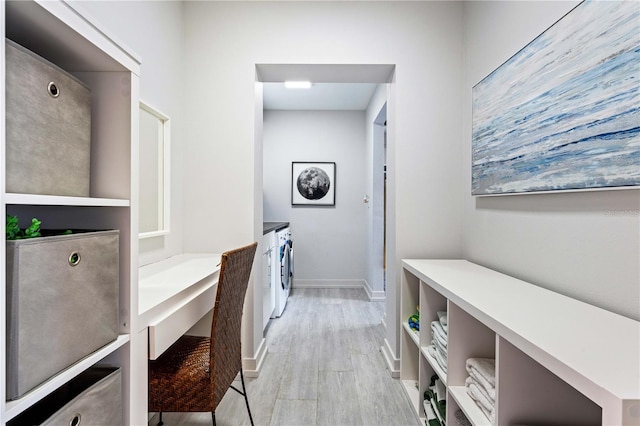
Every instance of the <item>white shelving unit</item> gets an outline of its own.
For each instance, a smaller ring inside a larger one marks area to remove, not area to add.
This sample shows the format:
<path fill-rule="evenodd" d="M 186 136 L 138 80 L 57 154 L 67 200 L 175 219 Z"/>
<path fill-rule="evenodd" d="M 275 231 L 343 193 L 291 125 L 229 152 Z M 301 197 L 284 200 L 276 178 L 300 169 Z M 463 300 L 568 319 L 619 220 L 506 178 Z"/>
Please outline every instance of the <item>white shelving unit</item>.
<path fill-rule="evenodd" d="M 463 260 L 403 260 L 401 292 L 401 319 L 404 323 L 420 304 L 421 330 L 417 343 L 408 327 L 401 326 L 401 377 L 418 415 L 423 421 L 422 396 L 434 371 L 447 387 L 447 423 L 454 422 L 454 413 L 460 408 L 474 425 L 486 425 L 491 423 L 469 396 L 464 385 L 467 375 L 464 362 L 471 357 L 492 358 L 496 359 L 496 401 L 495 424 L 640 425 L 640 322 L 613 313 Z M 431 342 L 429 322 L 437 319 L 437 310 L 448 311 L 448 354 L 446 375 L 425 349 Z M 418 383 L 419 389 L 408 389 L 407 383 Z"/>
<path fill-rule="evenodd" d="M 106 229 L 119 229 L 120 305 L 120 334 L 117 339 L 69 367 L 15 401 L 6 402 L 6 317 L 6 261 L 0 262 L 0 375 L 0 426 L 5 424 L 65 383 L 93 365 L 105 363 L 121 366 L 123 382 L 123 424 L 131 424 L 131 411 L 135 405 L 131 403 L 131 362 L 137 351 L 133 347 L 137 333 L 131 333 L 132 322 L 137 320 L 137 182 L 138 118 L 140 59 L 116 42 L 72 4 L 59 0 L 21 0 L 0 2 L 0 27 L 3 35 L 34 52 L 80 79 L 90 88 L 92 97 L 90 197 L 75 197 L 5 193 L 5 131 L 0 133 L 0 205 L 3 215 L 12 214 L 24 218 L 38 217 L 47 228 Z M 0 80 L 0 112 L 4 129 L 5 111 L 5 78 Z M 5 70 L 5 43 L 0 44 L 0 67 Z M 0 255 L 5 259 L 5 244 L 0 245 Z"/>

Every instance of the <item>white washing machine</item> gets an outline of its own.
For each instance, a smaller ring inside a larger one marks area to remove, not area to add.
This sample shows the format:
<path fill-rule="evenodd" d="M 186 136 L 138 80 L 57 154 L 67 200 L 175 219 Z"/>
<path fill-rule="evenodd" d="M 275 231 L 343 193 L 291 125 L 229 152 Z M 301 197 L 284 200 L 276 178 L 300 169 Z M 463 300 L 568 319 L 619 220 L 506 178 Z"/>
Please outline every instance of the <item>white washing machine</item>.
<path fill-rule="evenodd" d="M 280 317 L 284 311 L 290 292 L 293 281 L 293 244 L 290 227 L 286 227 L 276 232 L 277 246 L 276 254 L 279 268 L 278 279 L 275 290 L 275 308 L 272 315 L 272 318 Z"/>

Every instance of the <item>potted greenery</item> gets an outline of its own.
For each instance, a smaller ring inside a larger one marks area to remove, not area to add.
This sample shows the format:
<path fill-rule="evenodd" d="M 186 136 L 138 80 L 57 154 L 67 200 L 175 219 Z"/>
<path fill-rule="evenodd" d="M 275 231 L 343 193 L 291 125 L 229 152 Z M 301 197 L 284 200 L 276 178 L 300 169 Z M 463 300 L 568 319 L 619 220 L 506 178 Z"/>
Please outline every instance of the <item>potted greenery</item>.
<path fill-rule="evenodd" d="M 6 218 L 6 240 L 14 240 L 28 238 L 33 238 L 41 236 L 40 229 L 41 221 L 35 218 L 33 218 L 30 226 L 23 230 L 19 226 L 19 221 L 17 216 L 7 215 Z"/>

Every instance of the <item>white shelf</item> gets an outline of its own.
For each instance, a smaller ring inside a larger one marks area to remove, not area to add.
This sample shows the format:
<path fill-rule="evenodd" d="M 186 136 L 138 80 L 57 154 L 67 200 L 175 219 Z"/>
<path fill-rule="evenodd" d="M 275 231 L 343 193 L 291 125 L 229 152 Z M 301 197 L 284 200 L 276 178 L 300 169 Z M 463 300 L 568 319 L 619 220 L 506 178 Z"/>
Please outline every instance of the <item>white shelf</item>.
<path fill-rule="evenodd" d="M 410 336 L 412 340 L 416 345 L 418 347 L 420 347 L 419 336 L 419 334 L 411 329 L 406 321 L 403 323 L 403 327 L 406 333 Z"/>
<path fill-rule="evenodd" d="M 526 352 L 543 365 L 551 370 L 564 370 L 559 372 L 567 382 L 576 374 L 595 388 L 592 393 L 599 393 L 603 390 L 619 400 L 639 399 L 640 392 L 640 322 L 630 319 L 463 260 L 406 260 L 405 267 L 424 277 L 422 270 L 427 269 L 432 287 L 513 344 Z M 609 359 L 612 354 L 616 354 L 616 368 L 602 368 L 602 360 Z M 593 336 L 608 336 L 606 345 L 593 345 Z M 541 315 L 540 307 L 544 307 L 544 315 Z"/>
<path fill-rule="evenodd" d="M 474 424 L 488 424 L 488 420 L 467 394 L 464 382 L 468 374 L 465 369 L 466 358 L 475 357 L 496 359 L 496 400 L 497 404 L 496 423 L 509 424 L 524 418 L 533 423 L 620 424 L 639 424 L 640 403 L 640 322 L 613 313 L 463 260 L 403 260 L 401 300 L 406 309 L 416 302 L 416 288 L 420 289 L 420 305 L 427 319 L 446 302 L 449 319 L 448 342 L 448 371 L 445 379 L 451 396 Z M 424 346 L 420 353 L 427 361 L 420 368 L 431 368 L 439 375 L 443 372 Z M 594 345 L 594 336 L 607 336 L 607 344 Z M 401 352 L 401 371 L 406 362 L 414 366 L 414 361 Z M 563 401 L 563 408 L 558 407 L 556 397 Z"/>
<path fill-rule="evenodd" d="M 458 406 L 465 414 L 468 420 L 475 426 L 488 425 L 492 424 L 482 411 L 468 394 L 465 386 L 453 386 L 448 388 L 450 394 L 456 402 Z"/>
<path fill-rule="evenodd" d="M 420 406 L 419 401 L 421 401 L 419 394 L 419 391 L 417 387 L 417 381 L 413 380 L 402 380 L 403 387 L 413 407 L 415 412 L 420 413 Z M 420 417 L 420 415 L 418 413 L 418 417 Z"/>
<path fill-rule="evenodd" d="M 6 279 L 4 269 L 5 249 L 1 248 L 0 288 L 0 377 L 0 426 L 14 418 L 50 393 L 106 357 L 114 365 L 122 368 L 123 379 L 122 400 L 124 424 L 140 424 L 146 416 L 146 394 L 138 390 L 141 377 L 144 373 L 146 342 L 139 344 L 140 336 L 129 329 L 135 321 L 131 316 L 137 314 L 137 270 L 137 209 L 131 208 L 133 194 L 137 194 L 137 173 L 131 159 L 137 159 L 138 143 L 137 111 L 139 99 L 140 58 L 117 42 L 72 4 L 64 0 L 25 0 L 0 3 L 1 32 L 4 37 L 10 39 L 73 75 L 84 83 L 91 91 L 91 154 L 90 189 L 92 197 L 59 196 L 0 192 L 0 211 L 16 214 L 22 219 L 37 217 L 51 229 L 119 229 L 119 260 L 120 336 L 114 341 L 52 377 L 44 383 L 15 401 L 5 401 L 6 352 Z M 3 131 L 0 137 L 0 182 L 4 182 L 6 141 Z M 5 105 L 5 81 L 0 82 L 0 109 Z M 6 119 L 6 111 L 1 109 L 1 119 L 3 129 Z M 0 68 L 4 70 L 6 59 L 0 54 Z M 124 83 L 130 90 L 120 90 Z M 131 364 L 139 358 L 140 366 Z"/>
<path fill-rule="evenodd" d="M 130 207 L 130 200 L 122 199 L 98 198 L 84 197 L 59 196 L 47 195 L 27 194 L 5 193 L 4 200 L 6 204 L 17 205 L 50 206 L 86 206 L 109 207 Z"/>
<path fill-rule="evenodd" d="M 21 398 L 14 401 L 7 401 L 6 404 L 5 418 L 3 420 L 7 421 L 13 418 L 67 382 L 72 378 L 84 371 L 121 347 L 129 341 L 129 335 L 120 335 L 115 341 L 107 345 L 79 361 L 56 375 L 41 385 L 26 394 Z"/>

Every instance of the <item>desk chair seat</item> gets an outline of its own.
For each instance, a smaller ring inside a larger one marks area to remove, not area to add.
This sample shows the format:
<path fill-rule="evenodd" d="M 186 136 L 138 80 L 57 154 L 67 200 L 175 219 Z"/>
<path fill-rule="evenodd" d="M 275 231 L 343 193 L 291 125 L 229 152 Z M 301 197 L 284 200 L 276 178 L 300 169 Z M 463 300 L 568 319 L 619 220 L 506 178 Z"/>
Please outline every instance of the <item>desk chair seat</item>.
<path fill-rule="evenodd" d="M 233 389 L 244 396 L 251 425 L 253 423 L 243 377 L 240 336 L 243 305 L 257 243 L 223 253 L 213 314 L 211 337 L 183 336 L 156 360 L 149 361 L 149 411 L 161 413 L 158 425 L 162 425 L 162 412 L 210 412 L 215 426 L 215 410 L 229 388 Z M 232 384 L 239 372 L 243 391 L 238 390 Z"/>

